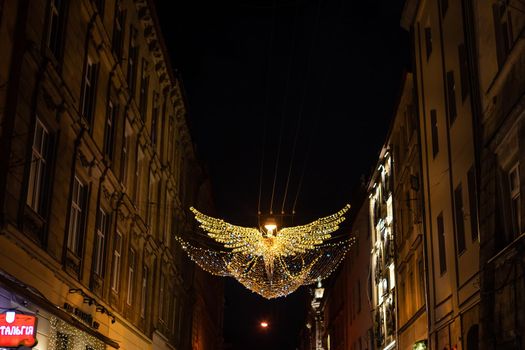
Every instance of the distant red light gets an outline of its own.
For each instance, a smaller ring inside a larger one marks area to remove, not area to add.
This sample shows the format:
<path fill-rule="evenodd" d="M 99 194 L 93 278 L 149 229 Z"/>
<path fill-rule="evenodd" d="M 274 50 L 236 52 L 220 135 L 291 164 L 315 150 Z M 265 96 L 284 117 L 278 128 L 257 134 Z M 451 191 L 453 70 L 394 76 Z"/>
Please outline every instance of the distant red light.
<path fill-rule="evenodd" d="M 260 326 L 263 328 L 267 328 L 268 327 L 268 323 L 264 321 L 260 323 Z"/>

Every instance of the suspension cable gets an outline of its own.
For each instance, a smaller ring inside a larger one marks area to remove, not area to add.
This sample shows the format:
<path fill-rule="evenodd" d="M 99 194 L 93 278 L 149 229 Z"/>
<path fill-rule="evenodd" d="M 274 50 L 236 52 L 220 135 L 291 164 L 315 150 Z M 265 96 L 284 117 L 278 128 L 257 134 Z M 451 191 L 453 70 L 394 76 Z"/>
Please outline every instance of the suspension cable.
<path fill-rule="evenodd" d="M 259 186 L 258 211 L 258 219 L 261 214 L 261 206 L 262 186 L 264 171 L 264 167 L 266 136 L 267 121 L 269 100 L 269 86 L 272 57 L 273 45 L 273 39 L 275 34 L 276 18 L 277 0 L 274 0 L 272 8 L 273 10 L 273 20 L 270 33 L 268 49 L 267 69 L 266 80 L 266 93 L 264 110 L 263 121 L 262 152 L 260 172 Z"/>

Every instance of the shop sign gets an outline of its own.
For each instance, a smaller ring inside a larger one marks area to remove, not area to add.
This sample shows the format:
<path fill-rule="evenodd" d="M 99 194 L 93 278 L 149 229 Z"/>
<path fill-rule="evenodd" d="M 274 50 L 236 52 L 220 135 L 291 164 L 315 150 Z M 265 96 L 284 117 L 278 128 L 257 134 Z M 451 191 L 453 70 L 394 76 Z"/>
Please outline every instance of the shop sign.
<path fill-rule="evenodd" d="M 87 325 L 97 330 L 100 326 L 98 322 L 94 321 L 93 316 L 90 314 L 83 311 L 78 308 L 73 306 L 70 304 L 66 302 L 65 304 L 64 302 L 64 310 L 72 315 L 73 315 Z"/>
<path fill-rule="evenodd" d="M 18 346 L 32 347 L 36 345 L 36 325 L 37 321 L 36 316 L 23 314 L 12 311 L 10 311 L 0 314 L 0 347 L 20 347 Z"/>

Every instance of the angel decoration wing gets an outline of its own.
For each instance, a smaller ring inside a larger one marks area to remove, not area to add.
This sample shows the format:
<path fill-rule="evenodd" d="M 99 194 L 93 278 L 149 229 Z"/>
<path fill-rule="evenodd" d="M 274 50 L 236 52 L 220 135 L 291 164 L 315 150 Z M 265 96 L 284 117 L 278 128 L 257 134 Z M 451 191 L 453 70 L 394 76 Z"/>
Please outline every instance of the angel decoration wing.
<path fill-rule="evenodd" d="M 200 227 L 212 238 L 219 243 L 223 244 L 225 248 L 232 249 L 232 253 L 243 253 L 247 255 L 251 255 L 262 256 L 266 258 L 293 255 L 313 249 L 331 237 L 331 233 L 335 231 L 339 228 L 339 224 L 345 219 L 344 215 L 351 206 L 347 205 L 336 213 L 326 217 L 320 218 L 306 225 L 284 228 L 275 233 L 271 230 L 264 232 L 257 228 L 236 226 L 226 222 L 224 220 L 211 217 L 204 214 L 192 207 L 190 209 L 195 215 L 196 220 L 200 223 Z"/>
<path fill-rule="evenodd" d="M 215 275 L 233 277 L 247 288 L 269 299 L 284 296 L 293 292 L 302 285 L 306 285 L 329 276 L 342 260 L 355 239 L 348 236 L 338 240 L 328 242 L 333 232 L 337 230 L 350 206 L 346 205 L 343 209 L 332 215 L 318 219 L 306 225 L 278 229 L 273 225 L 268 225 L 264 228 L 244 227 L 231 224 L 221 219 L 211 217 L 200 212 L 194 208 L 190 208 L 201 227 L 207 235 L 226 249 L 215 250 L 196 246 L 181 238 L 177 240 L 191 259 L 203 269 Z"/>

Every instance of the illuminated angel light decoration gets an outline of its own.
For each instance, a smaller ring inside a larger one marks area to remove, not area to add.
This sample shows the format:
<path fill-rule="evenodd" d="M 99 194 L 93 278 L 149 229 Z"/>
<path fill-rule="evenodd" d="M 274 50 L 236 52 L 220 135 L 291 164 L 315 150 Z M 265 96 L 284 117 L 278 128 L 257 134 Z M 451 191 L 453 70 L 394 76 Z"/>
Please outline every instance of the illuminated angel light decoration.
<path fill-rule="evenodd" d="M 177 236 L 178 241 L 192 260 L 204 270 L 215 275 L 233 277 L 250 290 L 268 299 L 285 296 L 292 293 L 303 285 L 307 285 L 328 277 L 340 263 L 353 242 L 353 237 L 333 241 L 331 234 L 336 231 L 345 219 L 344 215 L 351 206 L 347 204 L 343 209 L 332 215 L 318 219 L 306 225 L 278 229 L 274 221 L 267 223 L 263 229 L 233 225 L 222 220 L 205 215 L 194 208 L 190 208 L 201 227 L 213 241 L 212 244 L 219 245 L 220 250 L 197 246 L 198 242 L 190 243 Z"/>

